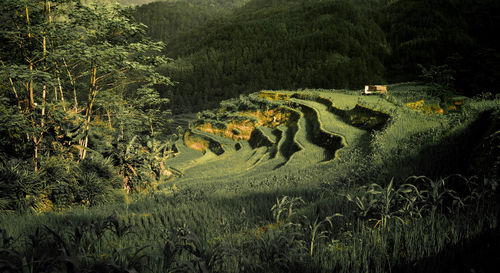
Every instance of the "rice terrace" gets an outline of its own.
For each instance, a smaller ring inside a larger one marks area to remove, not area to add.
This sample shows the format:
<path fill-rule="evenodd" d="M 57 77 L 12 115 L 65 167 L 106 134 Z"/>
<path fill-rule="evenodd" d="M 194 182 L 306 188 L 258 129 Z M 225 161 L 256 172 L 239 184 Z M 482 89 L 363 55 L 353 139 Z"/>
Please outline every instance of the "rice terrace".
<path fill-rule="evenodd" d="M 340 0 L 241 0 L 117 1 L 28 1 L 6 0 L 0 4 L 0 174 L 0 272 L 116 272 L 496 272 L 500 270 L 500 175 L 500 100 L 494 48 L 484 37 L 482 21 L 476 24 L 484 12 L 499 9 L 498 4 L 484 0 L 469 12 L 461 6 L 475 1 L 446 0 L 440 3 L 428 0 L 368 1 Z M 430 13 L 434 10 L 444 33 L 431 37 L 411 32 L 422 27 L 417 19 Z M 439 52 L 439 46 L 458 51 L 452 54 Z M 454 30 L 452 39 L 444 35 Z"/>

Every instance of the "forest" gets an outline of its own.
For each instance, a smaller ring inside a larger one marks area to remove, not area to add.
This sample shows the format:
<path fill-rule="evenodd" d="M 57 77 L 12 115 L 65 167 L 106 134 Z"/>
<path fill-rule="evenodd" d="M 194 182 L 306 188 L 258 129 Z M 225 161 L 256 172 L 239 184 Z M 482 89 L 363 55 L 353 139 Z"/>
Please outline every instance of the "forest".
<path fill-rule="evenodd" d="M 237 3 L 246 1 L 219 1 L 219 5 L 204 7 L 195 1 L 173 2 L 158 2 L 138 7 L 133 16 L 147 25 L 149 35 L 168 44 L 165 54 L 175 60 L 160 69 L 161 73 L 168 75 L 179 84 L 158 89 L 161 94 L 172 99 L 172 109 L 174 113 L 193 112 L 217 106 L 220 100 L 265 89 L 332 88 L 360 88 L 366 84 L 392 83 L 413 80 L 419 80 L 425 70 L 435 75 L 429 80 L 470 96 L 483 92 L 495 92 L 495 83 L 498 78 L 498 45 L 493 42 L 491 35 L 498 32 L 498 2 L 490 0 L 401 1 L 325 1 L 305 0 L 297 1 L 285 0 L 257 1 L 247 2 L 242 9 Z M 196 8 L 186 8 L 193 2 Z"/>
<path fill-rule="evenodd" d="M 491 0 L 123 0 L 1 0 L 0 13 L 0 272 L 455 272 L 497 272 L 495 258 L 500 252 L 499 216 L 500 116 L 500 53 L 495 37 L 500 31 L 500 2 Z M 383 85 L 384 90 L 369 96 L 361 93 L 365 85 Z"/>

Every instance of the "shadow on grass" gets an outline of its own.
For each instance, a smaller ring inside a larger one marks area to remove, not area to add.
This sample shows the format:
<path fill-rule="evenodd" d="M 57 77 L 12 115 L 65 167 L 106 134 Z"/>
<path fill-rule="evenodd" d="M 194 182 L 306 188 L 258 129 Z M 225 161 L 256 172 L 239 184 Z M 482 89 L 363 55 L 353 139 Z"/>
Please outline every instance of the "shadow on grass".
<path fill-rule="evenodd" d="M 443 250 L 439 254 L 416 261 L 409 264 L 401 265 L 393 268 L 392 273 L 446 272 L 467 273 L 495 273 L 500 271 L 500 229 L 498 228 L 486 231 L 470 239 L 463 241 L 459 244 L 448 246 Z"/>
<path fill-rule="evenodd" d="M 452 174 L 459 173 L 465 175 L 472 175 L 476 173 L 469 168 L 472 153 L 489 131 L 492 120 L 492 111 L 486 111 L 479 114 L 478 118 L 460 132 L 445 138 L 438 144 L 434 145 L 426 145 L 419 151 L 418 156 L 408 157 L 404 158 L 398 162 L 394 162 L 394 164 L 385 171 L 393 176 L 397 179 L 403 179 L 411 175 L 425 175 L 431 179 L 435 179 Z"/>

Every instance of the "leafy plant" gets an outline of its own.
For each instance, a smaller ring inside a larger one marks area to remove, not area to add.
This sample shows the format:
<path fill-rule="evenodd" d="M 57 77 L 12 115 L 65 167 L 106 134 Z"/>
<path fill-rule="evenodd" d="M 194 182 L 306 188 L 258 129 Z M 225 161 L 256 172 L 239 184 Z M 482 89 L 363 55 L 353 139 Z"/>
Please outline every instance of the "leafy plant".
<path fill-rule="evenodd" d="M 184 226 L 177 230 L 177 235 L 178 243 L 177 247 L 178 251 L 190 254 L 189 260 L 180 264 L 180 267 L 193 272 L 200 272 L 205 273 L 214 272 L 218 272 L 222 270 L 222 266 L 225 258 L 228 258 L 231 253 L 231 249 L 226 247 L 219 243 L 217 243 L 210 245 L 204 241 L 197 235 L 188 228 Z"/>
<path fill-rule="evenodd" d="M 318 240 L 320 240 L 328 238 L 328 231 L 324 230 L 321 230 L 321 226 L 324 224 L 328 223 L 331 229 L 333 226 L 333 221 L 334 217 L 341 217 L 344 215 L 337 213 L 335 214 L 327 217 L 323 220 L 319 221 L 317 217 L 313 223 L 308 225 L 308 228 L 310 232 L 310 236 L 309 253 L 310 256 L 313 256 L 315 245 Z"/>
<path fill-rule="evenodd" d="M 412 219 L 422 217 L 421 208 L 419 203 L 424 197 L 420 191 L 412 184 L 401 184 L 398 188 L 394 188 L 394 179 L 393 178 L 385 188 L 377 184 L 371 184 L 370 186 L 361 188 L 361 197 L 348 194 L 346 196 L 347 200 L 356 204 L 359 216 L 366 219 L 370 222 L 375 222 L 374 227 L 379 227 L 384 229 L 389 225 L 390 221 L 395 220 L 403 224 Z"/>
<path fill-rule="evenodd" d="M 295 206 L 305 203 L 303 199 L 300 197 L 294 197 L 284 196 L 280 199 L 276 199 L 276 202 L 271 209 L 274 218 L 277 224 L 282 223 L 284 220 L 280 218 L 281 217 L 283 213 L 288 213 L 286 214 L 286 218 L 285 220 L 290 220 L 290 219 L 294 213 L 293 208 Z"/>

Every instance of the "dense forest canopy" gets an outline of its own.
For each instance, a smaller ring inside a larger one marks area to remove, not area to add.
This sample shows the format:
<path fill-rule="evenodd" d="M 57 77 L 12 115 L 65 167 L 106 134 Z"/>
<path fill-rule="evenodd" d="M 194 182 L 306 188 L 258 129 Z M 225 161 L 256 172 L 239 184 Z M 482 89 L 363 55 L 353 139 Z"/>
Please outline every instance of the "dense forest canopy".
<path fill-rule="evenodd" d="M 102 0 L 98 2 L 109 4 L 116 3 L 117 3 L 121 4 L 125 6 L 131 6 L 142 5 L 157 1 L 159 0 Z M 93 0 L 84 0 L 84 2 L 89 2 L 87 3 L 96 2 Z"/>
<path fill-rule="evenodd" d="M 487 0 L 470 0 L 420 1 L 412 0 L 384 1 L 326 0 L 218 1 L 219 5 L 204 5 L 191 1 L 159 2 L 138 7 L 135 13 L 137 19 L 149 26 L 148 33 L 154 38 L 168 43 L 167 54 L 176 60 L 161 68 L 162 73 L 172 76 L 173 80 L 178 82 L 177 86 L 161 89 L 162 95 L 172 98 L 174 112 L 193 111 L 213 107 L 222 99 L 236 96 L 261 89 L 289 89 L 310 87 L 321 88 L 359 88 L 365 84 L 418 80 L 422 74 L 439 73 L 426 79 L 466 95 L 472 95 L 482 92 L 494 92 L 498 77 L 498 45 L 492 42 L 491 36 L 499 30 L 499 1 Z"/>
<path fill-rule="evenodd" d="M 352 87 L 359 88 L 366 82 L 382 82 L 384 71 L 382 61 L 389 51 L 383 32 L 373 19 L 363 15 L 363 10 L 346 1 L 251 1 L 243 7 L 229 15 L 212 20 L 202 25 L 193 24 L 193 29 L 187 33 L 183 31 L 170 39 L 167 54 L 177 60 L 161 68 L 162 73 L 170 75 L 178 83 L 175 87 L 159 89 L 161 93 L 173 99 L 172 107 L 174 111 L 196 111 L 203 108 L 214 107 L 219 100 L 262 89 L 288 89 L 312 87 L 319 88 L 343 88 Z M 163 3 L 155 3 L 156 10 Z"/>
<path fill-rule="evenodd" d="M 135 9 L 134 14 L 137 19 L 148 26 L 147 34 L 154 38 L 168 43 L 175 37 L 179 35 L 190 31 L 198 27 L 204 26 L 211 21 L 229 14 L 239 7 L 243 6 L 249 0 L 223 0 L 215 1 L 193 0 L 175 0 L 173 1 L 162 1 L 140 6 Z"/>
<path fill-rule="evenodd" d="M 387 79 L 392 81 L 411 80 L 416 78 L 420 71 L 416 64 L 420 64 L 426 67 L 446 65 L 452 70 L 455 83 L 454 88 L 468 96 L 483 91 L 497 92 L 496 84 L 499 77 L 498 70 L 500 61 L 500 57 L 498 53 L 499 45 L 492 42 L 495 34 L 499 32 L 500 13 L 500 5 L 499 1 L 481 0 L 477 1 L 469 0 L 423 1 L 405 0 L 396 2 L 383 8 L 380 21 L 392 49 L 392 54 L 385 64 L 388 70 Z"/>

